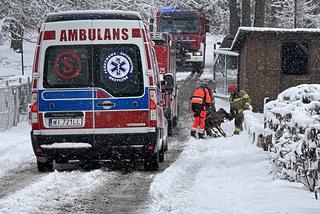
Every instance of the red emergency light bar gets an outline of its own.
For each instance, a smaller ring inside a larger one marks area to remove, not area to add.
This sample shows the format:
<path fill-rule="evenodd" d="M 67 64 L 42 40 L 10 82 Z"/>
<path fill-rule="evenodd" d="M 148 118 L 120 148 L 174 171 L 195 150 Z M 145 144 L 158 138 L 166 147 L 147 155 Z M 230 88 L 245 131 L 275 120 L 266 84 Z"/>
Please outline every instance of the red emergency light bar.
<path fill-rule="evenodd" d="M 141 30 L 138 28 L 133 28 L 132 31 L 132 38 L 141 38 Z"/>
<path fill-rule="evenodd" d="M 55 31 L 46 31 L 44 32 L 44 36 L 43 40 L 55 40 L 56 39 L 56 35 Z"/>

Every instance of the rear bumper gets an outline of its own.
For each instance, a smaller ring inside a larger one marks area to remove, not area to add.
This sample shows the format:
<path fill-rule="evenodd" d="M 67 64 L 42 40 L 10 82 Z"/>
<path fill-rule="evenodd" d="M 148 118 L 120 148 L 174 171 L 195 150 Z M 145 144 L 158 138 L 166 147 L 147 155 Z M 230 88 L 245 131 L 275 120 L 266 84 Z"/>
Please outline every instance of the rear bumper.
<path fill-rule="evenodd" d="M 130 134 L 100 134 L 94 135 L 90 134 L 72 135 L 35 135 L 31 131 L 31 139 L 34 152 L 37 157 L 46 157 L 52 159 L 57 159 L 62 158 L 70 160 L 93 159 L 100 160 L 117 158 L 119 157 L 124 158 L 137 159 L 144 158 L 152 153 L 154 153 L 158 147 L 157 143 L 158 131 L 157 132 Z M 74 147 L 72 148 L 49 148 L 52 144 L 67 143 L 73 143 Z M 80 146 L 77 148 L 76 144 L 90 144 L 92 148 L 84 148 Z M 154 147 L 153 151 L 148 151 L 147 146 L 151 144 Z"/>

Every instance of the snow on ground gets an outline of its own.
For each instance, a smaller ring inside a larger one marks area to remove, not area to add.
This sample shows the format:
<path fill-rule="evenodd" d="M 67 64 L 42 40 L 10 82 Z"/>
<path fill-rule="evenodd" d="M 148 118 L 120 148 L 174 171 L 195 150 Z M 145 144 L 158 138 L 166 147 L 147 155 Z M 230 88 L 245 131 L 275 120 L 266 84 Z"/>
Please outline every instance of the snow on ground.
<path fill-rule="evenodd" d="M 176 81 L 181 81 L 185 80 L 190 76 L 191 72 L 177 72 L 176 75 Z"/>
<path fill-rule="evenodd" d="M 25 188 L 14 193 L 5 198 L 0 199 L 0 213 L 6 214 L 13 213 L 21 213 L 19 214 L 28 213 L 57 213 L 57 209 L 79 197 L 82 194 L 87 194 L 96 188 L 104 181 L 112 180 L 117 173 L 108 173 L 98 170 L 89 172 L 82 172 L 78 171 L 68 172 L 60 172 L 56 171 L 43 177 L 35 183 L 26 187 Z"/>
<path fill-rule="evenodd" d="M 35 157 L 32 148 L 30 137 L 30 125 L 25 122 L 18 124 L 18 126 L 6 131 L 1 132 L 0 143 L 0 177 L 4 175 L 9 172 L 16 170 L 20 170 L 24 168 L 31 163 L 35 162 Z"/>
<path fill-rule="evenodd" d="M 318 201 L 314 199 L 314 194 L 303 188 L 303 184 L 291 183 L 287 181 L 273 179 L 273 176 L 269 174 L 270 163 L 269 162 L 268 153 L 252 144 L 252 138 L 245 132 L 238 136 L 230 136 L 233 129 L 233 122 L 228 122 L 222 125 L 229 137 L 225 138 L 211 139 L 201 140 L 189 139 L 185 148 L 176 162 L 175 162 L 162 173 L 156 176 L 150 188 L 150 193 L 152 198 L 152 202 L 147 213 L 224 213 L 229 214 L 233 213 L 237 214 L 274 213 L 284 213 L 297 214 L 304 213 L 313 214 L 320 213 L 320 205 Z M 256 121 L 247 122 L 247 126 L 254 126 L 263 123 L 261 115 L 256 115 Z M 217 107 L 223 107 L 228 110 L 227 102 L 217 99 Z M 251 114 L 250 121 L 256 114 Z"/>
<path fill-rule="evenodd" d="M 170 166 L 167 170 L 155 177 L 150 189 L 153 202 L 148 213 L 235 213 L 239 214 L 244 213 L 248 214 L 261 213 L 304 213 L 313 214 L 320 213 L 320 205 L 318 201 L 314 199 L 314 195 L 303 188 L 303 184 L 291 183 L 280 180 L 273 180 L 268 171 L 269 164 L 266 152 L 255 146 L 249 143 L 249 135 L 244 134 L 223 139 L 198 140 L 190 139 L 186 147 L 177 161 Z"/>

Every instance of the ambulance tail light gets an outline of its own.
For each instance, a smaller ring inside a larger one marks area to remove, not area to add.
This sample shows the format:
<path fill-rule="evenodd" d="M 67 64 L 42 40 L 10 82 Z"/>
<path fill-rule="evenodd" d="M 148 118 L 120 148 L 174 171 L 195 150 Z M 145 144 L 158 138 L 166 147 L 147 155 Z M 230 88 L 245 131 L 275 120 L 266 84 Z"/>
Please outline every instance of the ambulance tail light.
<path fill-rule="evenodd" d="M 157 106 L 156 91 L 151 89 L 149 92 L 150 106 L 150 126 L 155 127 L 156 127 L 157 121 Z"/>
<path fill-rule="evenodd" d="M 31 97 L 30 109 L 29 120 L 32 125 L 32 129 L 35 130 L 39 129 L 38 128 L 38 97 L 37 92 L 32 92 Z"/>

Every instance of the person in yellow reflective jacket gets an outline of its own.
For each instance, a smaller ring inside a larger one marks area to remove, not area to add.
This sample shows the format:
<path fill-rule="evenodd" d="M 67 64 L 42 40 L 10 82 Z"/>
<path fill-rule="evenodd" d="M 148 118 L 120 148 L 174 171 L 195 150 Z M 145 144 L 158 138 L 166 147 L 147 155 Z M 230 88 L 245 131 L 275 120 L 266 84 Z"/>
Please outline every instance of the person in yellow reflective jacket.
<path fill-rule="evenodd" d="M 251 100 L 247 92 L 238 89 L 238 86 L 233 83 L 228 86 L 228 91 L 230 94 L 229 103 L 230 101 L 230 119 L 236 118 L 235 119 L 235 127 L 234 134 L 238 134 L 243 130 L 242 125 L 244 118 L 243 110 L 249 110 L 250 106 Z"/>

